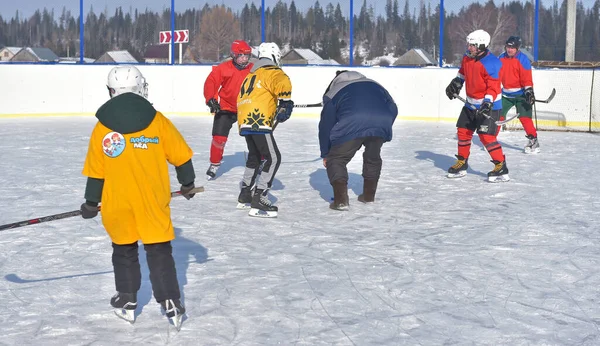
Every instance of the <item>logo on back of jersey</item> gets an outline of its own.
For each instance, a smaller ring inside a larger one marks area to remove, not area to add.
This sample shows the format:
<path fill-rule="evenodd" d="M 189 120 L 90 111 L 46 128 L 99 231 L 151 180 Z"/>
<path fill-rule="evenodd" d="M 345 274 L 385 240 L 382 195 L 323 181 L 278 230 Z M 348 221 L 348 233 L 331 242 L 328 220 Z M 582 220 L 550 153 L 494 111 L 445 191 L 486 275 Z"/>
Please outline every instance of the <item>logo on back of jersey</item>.
<path fill-rule="evenodd" d="M 112 158 L 118 157 L 124 150 L 126 144 L 125 139 L 123 135 L 117 132 L 110 132 L 106 135 L 105 135 L 102 141 L 103 152 L 108 156 Z"/>

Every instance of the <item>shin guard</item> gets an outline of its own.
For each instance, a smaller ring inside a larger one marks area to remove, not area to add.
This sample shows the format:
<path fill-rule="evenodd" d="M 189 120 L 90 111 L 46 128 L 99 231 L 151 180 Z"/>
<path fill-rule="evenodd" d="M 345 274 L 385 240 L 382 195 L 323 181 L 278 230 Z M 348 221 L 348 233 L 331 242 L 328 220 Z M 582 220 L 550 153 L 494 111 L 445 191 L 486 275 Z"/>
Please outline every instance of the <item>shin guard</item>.
<path fill-rule="evenodd" d="M 210 160 L 211 164 L 220 164 L 222 160 L 224 151 L 225 145 L 227 141 L 227 137 L 225 136 L 213 136 L 213 139 L 211 144 L 210 153 Z"/>

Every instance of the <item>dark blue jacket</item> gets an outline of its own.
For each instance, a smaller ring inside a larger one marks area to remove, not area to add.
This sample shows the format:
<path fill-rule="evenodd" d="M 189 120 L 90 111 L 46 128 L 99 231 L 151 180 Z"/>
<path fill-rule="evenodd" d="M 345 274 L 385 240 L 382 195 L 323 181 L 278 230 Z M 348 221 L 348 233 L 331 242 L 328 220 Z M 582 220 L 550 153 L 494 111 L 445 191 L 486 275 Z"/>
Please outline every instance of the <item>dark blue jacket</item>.
<path fill-rule="evenodd" d="M 331 147 L 358 138 L 372 136 L 380 137 L 387 141 L 392 140 L 392 127 L 398 112 L 396 104 L 385 88 L 376 82 L 355 71 L 346 71 L 335 77 L 323 97 L 323 106 L 319 126 L 319 140 L 322 159 L 326 157 Z"/>

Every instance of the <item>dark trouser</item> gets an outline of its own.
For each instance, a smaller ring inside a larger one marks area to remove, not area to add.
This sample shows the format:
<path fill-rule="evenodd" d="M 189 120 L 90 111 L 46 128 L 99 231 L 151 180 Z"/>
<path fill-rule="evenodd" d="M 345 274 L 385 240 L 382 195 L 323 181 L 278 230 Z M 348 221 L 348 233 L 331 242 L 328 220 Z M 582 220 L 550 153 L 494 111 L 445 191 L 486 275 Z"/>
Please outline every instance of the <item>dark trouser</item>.
<path fill-rule="evenodd" d="M 490 119 L 485 117 L 476 115 L 476 111 L 466 106 L 462 108 L 462 109 L 456 124 L 456 128 L 464 128 L 468 129 L 472 131 L 476 131 L 479 135 L 486 134 L 496 136 L 498 131 L 498 126 L 494 123 L 499 120 L 501 111 L 499 110 L 492 110 L 489 115 Z"/>
<path fill-rule="evenodd" d="M 246 163 L 246 167 L 243 178 L 244 185 L 249 186 L 254 185 L 257 176 L 259 172 L 259 168 L 262 160 L 264 160 L 262 171 L 260 173 L 260 179 L 256 184 L 256 188 L 262 190 L 269 189 L 272 185 L 273 180 L 281 162 L 281 155 L 272 133 L 261 134 L 245 135 L 248 151 L 248 155 Z"/>
<path fill-rule="evenodd" d="M 519 117 L 523 117 L 532 118 L 532 105 L 526 102 L 523 97 L 518 97 L 512 98 L 502 97 L 502 116 L 506 116 L 510 109 L 514 106 Z"/>
<path fill-rule="evenodd" d="M 359 149 L 364 145 L 365 149 L 363 155 L 363 164 L 362 175 L 365 180 L 378 180 L 379 178 L 382 166 L 382 160 L 380 154 L 381 148 L 385 140 L 380 137 L 362 137 L 332 147 L 327 155 L 326 166 L 328 176 L 330 183 L 340 180 L 347 182 L 348 178 L 347 164 L 349 163 Z"/>
<path fill-rule="evenodd" d="M 172 254 L 172 247 L 170 242 L 147 244 L 143 245 L 147 255 L 147 261 L 150 274 L 150 279 L 155 299 L 158 302 L 168 299 L 180 299 L 180 293 L 174 260 Z M 115 284 L 117 292 L 128 293 L 137 293 L 141 286 L 141 275 L 138 252 L 138 242 L 130 244 L 119 245 L 112 243 L 113 250 L 112 259 L 115 277 Z"/>
<path fill-rule="evenodd" d="M 229 111 L 220 111 L 215 114 L 213 122 L 212 136 L 221 136 L 228 137 L 233 124 L 237 123 L 237 114 Z"/>

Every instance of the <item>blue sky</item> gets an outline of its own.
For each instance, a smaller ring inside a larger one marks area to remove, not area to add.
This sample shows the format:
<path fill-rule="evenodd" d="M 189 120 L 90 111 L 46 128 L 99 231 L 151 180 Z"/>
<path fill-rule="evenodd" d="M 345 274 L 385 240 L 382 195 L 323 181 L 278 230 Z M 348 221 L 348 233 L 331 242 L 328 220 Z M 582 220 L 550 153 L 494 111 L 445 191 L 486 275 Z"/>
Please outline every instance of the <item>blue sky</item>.
<path fill-rule="evenodd" d="M 58 17 L 63 7 L 75 14 L 79 12 L 79 0 L 73 0 L 52 1 L 42 0 L 12 1 L 4 0 L 0 10 L 0 15 L 6 18 L 14 16 L 17 10 L 24 16 L 29 16 L 37 9 L 49 8 L 54 8 L 55 13 L 55 17 Z M 95 13 L 108 9 L 111 14 L 117 6 L 121 6 L 125 10 L 131 7 L 143 10 L 147 7 L 152 10 L 157 11 L 163 8 L 170 8 L 171 0 L 145 0 L 144 5 L 140 5 L 140 0 L 84 0 L 84 12 L 88 12 L 92 3 Z M 177 11 L 193 8 L 201 8 L 206 2 L 195 0 L 176 0 L 175 6 Z M 260 1 L 221 0 L 208 2 L 216 4 L 223 4 L 235 9 L 241 9 L 245 3 L 254 3 L 260 7 Z M 461 7 L 473 1 L 465 0 L 446 0 L 445 4 L 448 11 L 455 11 Z M 296 5 L 301 11 L 315 4 L 315 0 L 295 0 Z M 367 1 L 374 6 L 376 13 L 383 13 L 385 6 L 385 0 Z M 349 9 L 349 1 L 339 1 L 343 11 L 347 13 Z M 362 0 L 354 0 L 355 13 L 357 12 L 362 4 Z M 276 4 L 277 0 L 265 0 L 266 7 L 272 7 Z M 337 5 L 337 0 L 329 1 L 325 0 L 319 3 L 324 7 L 330 2 Z M 583 0 L 584 6 L 589 7 L 593 4 L 594 0 Z M 409 0 L 412 7 L 418 6 L 421 0 Z M 551 0 L 544 0 L 541 2 L 547 6 L 552 4 Z M 399 1 L 401 9 L 404 7 L 404 0 Z M 439 2 L 431 1 L 432 7 Z M 424 0 L 426 4 L 429 1 Z M 502 1 L 495 1 L 498 3 Z"/>

